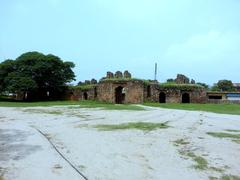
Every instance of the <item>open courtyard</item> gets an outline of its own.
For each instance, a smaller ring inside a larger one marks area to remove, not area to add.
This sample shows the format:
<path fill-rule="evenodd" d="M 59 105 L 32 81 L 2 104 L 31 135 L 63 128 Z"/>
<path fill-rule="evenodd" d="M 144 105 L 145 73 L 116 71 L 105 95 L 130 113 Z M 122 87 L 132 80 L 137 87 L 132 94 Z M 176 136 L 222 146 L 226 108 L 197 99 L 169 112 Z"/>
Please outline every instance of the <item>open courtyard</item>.
<path fill-rule="evenodd" d="M 40 180 L 44 179 L 59 180 L 97 179 L 104 180 L 147 180 L 165 179 L 169 180 L 182 179 L 186 180 L 199 179 L 231 179 L 235 180 L 240 179 L 240 115 L 215 114 L 210 112 L 178 110 L 138 105 L 115 105 L 91 108 L 85 105 L 70 105 L 66 106 L 0 107 L 0 179 L 9 180 Z"/>

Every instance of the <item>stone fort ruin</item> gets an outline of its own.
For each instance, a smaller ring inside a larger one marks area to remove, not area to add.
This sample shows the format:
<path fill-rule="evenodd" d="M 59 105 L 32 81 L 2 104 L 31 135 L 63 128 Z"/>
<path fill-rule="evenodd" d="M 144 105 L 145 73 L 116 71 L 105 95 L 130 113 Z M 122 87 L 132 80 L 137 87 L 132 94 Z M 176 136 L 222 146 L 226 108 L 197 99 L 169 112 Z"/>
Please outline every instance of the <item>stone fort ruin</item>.
<path fill-rule="evenodd" d="M 205 103 L 207 99 L 206 90 L 205 88 L 199 85 L 195 84 L 195 81 L 190 79 L 183 75 L 177 75 L 177 78 L 170 83 L 159 83 L 158 81 L 148 80 L 144 80 L 132 78 L 132 74 L 127 71 L 124 72 L 118 71 L 115 74 L 111 72 L 107 72 L 106 76 L 104 77 L 98 82 L 94 79 L 90 81 L 86 81 L 83 83 L 79 83 L 79 85 L 69 90 L 68 95 L 68 99 L 75 100 L 96 100 L 104 102 L 114 103 L 119 104 L 128 104 L 126 103 L 140 104 L 144 102 L 174 103 Z"/>

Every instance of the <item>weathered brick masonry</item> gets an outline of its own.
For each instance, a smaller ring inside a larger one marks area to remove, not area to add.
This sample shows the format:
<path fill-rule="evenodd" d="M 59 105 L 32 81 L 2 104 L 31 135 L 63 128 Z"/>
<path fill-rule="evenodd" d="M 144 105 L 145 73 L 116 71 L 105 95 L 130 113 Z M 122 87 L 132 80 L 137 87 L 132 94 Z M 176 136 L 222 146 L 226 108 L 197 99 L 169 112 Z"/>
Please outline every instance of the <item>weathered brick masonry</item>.
<path fill-rule="evenodd" d="M 140 104 L 145 101 L 165 103 L 204 103 L 207 101 L 206 90 L 202 87 L 198 85 L 192 84 L 173 84 L 168 85 L 160 84 L 155 81 L 145 81 L 131 78 L 131 74 L 126 70 L 123 74 L 118 70 L 115 74 L 108 72 L 106 76 L 100 80 L 97 84 L 89 84 L 88 82 L 87 86 L 81 86 L 74 88 L 69 91 L 69 99 L 76 100 L 98 100 L 103 102 L 116 103 L 122 104 L 123 103 L 127 103 Z M 186 82 L 189 83 L 189 81 Z"/>

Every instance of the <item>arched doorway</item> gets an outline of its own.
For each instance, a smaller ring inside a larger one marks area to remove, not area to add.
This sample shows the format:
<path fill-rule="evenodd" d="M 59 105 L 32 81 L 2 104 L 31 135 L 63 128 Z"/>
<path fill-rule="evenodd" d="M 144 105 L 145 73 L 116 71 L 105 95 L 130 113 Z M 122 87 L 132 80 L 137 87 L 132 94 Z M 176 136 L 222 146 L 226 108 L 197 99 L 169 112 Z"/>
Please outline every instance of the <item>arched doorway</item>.
<path fill-rule="evenodd" d="M 166 94 L 163 92 L 162 91 L 159 95 L 159 103 L 166 103 Z"/>
<path fill-rule="evenodd" d="M 87 92 L 84 92 L 83 96 L 84 98 L 84 100 L 88 100 L 88 96 Z"/>
<path fill-rule="evenodd" d="M 182 103 L 190 103 L 190 97 L 189 93 L 186 93 L 182 94 Z"/>
<path fill-rule="evenodd" d="M 123 94 L 123 87 L 120 86 L 116 88 L 115 91 L 115 103 L 118 104 L 122 104 L 124 102 L 125 94 Z"/>

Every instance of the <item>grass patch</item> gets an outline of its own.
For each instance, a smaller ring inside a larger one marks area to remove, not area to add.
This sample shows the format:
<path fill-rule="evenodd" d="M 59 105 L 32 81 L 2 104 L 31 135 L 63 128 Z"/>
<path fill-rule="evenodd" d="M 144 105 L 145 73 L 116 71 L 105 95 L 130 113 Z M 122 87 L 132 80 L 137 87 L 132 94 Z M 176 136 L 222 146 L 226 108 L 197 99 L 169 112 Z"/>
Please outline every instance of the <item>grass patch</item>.
<path fill-rule="evenodd" d="M 240 130 L 237 130 L 227 129 L 224 131 L 233 132 L 237 132 L 235 133 L 240 132 Z"/>
<path fill-rule="evenodd" d="M 96 102 L 86 101 L 84 104 L 84 100 L 81 105 L 80 104 L 79 108 L 102 108 L 108 110 L 126 110 L 137 111 L 141 111 L 145 110 L 144 108 L 139 106 L 128 104 L 114 104 L 106 103 Z"/>
<path fill-rule="evenodd" d="M 208 132 L 207 134 L 214 137 L 219 138 L 227 138 L 231 139 L 234 143 L 240 144 L 240 134 L 235 134 L 220 132 Z M 237 132 L 235 131 L 230 131 L 233 132 Z"/>
<path fill-rule="evenodd" d="M 135 129 L 145 131 L 152 131 L 158 129 L 165 129 L 169 127 L 167 124 L 167 122 L 163 123 L 154 123 L 142 122 L 138 122 L 136 123 L 128 123 L 118 124 L 110 125 L 102 124 L 94 126 L 94 128 L 96 128 L 102 131 L 109 131 L 120 130 L 124 130 Z"/>
<path fill-rule="evenodd" d="M 4 180 L 4 177 L 2 176 L 0 176 L 0 180 Z"/>
<path fill-rule="evenodd" d="M 240 180 L 240 176 L 229 175 L 225 175 L 220 178 L 222 180 Z"/>
<path fill-rule="evenodd" d="M 220 138 L 224 138 L 239 139 L 240 141 L 240 134 L 233 134 L 229 133 L 217 132 L 208 132 L 207 134 L 214 137 Z"/>
<path fill-rule="evenodd" d="M 218 178 L 217 177 L 209 176 L 209 178 L 208 176 L 209 180 L 218 180 Z"/>
<path fill-rule="evenodd" d="M 240 105 L 238 104 L 180 104 L 170 103 L 164 104 L 147 102 L 143 104 L 147 106 L 148 106 L 164 108 L 173 109 L 187 110 L 194 111 L 201 111 L 212 112 L 216 113 L 225 114 L 240 115 Z"/>
<path fill-rule="evenodd" d="M 73 89 L 80 90 L 88 90 L 92 89 L 96 87 L 96 84 L 81 84 L 83 85 L 73 86 L 69 86 L 69 88 L 75 90 Z"/>
<path fill-rule="evenodd" d="M 197 156 L 195 153 L 187 151 L 179 151 L 180 154 L 184 156 L 192 159 L 195 163 L 196 164 L 192 166 L 192 167 L 198 170 L 202 170 L 201 171 L 205 170 L 210 171 L 214 171 L 218 173 L 222 173 L 225 172 L 225 169 L 214 167 L 209 166 L 209 164 L 207 160 L 201 156 Z M 214 180 L 214 177 L 209 177 L 209 179 L 213 178 Z"/>
<path fill-rule="evenodd" d="M 25 112 L 38 113 L 49 114 L 58 115 L 62 115 L 63 113 L 63 112 L 55 110 L 50 111 L 46 110 L 32 109 L 27 109 L 23 111 Z"/>
<path fill-rule="evenodd" d="M 0 101 L 0 107 L 41 107 L 58 106 L 62 106 L 79 105 L 79 108 L 101 108 L 109 110 L 131 110 L 138 111 L 145 110 L 144 108 L 139 106 L 128 104 L 116 105 L 111 103 L 107 103 L 96 101 L 51 101 L 33 102 L 14 102 L 4 101 Z M 69 108 L 71 108 L 70 106 Z"/>
<path fill-rule="evenodd" d="M 186 154 L 187 156 L 193 159 L 196 164 L 193 166 L 195 169 L 202 170 L 207 170 L 208 168 L 208 164 L 207 160 L 200 156 L 198 156 L 191 152 L 190 152 Z"/>
<path fill-rule="evenodd" d="M 204 89 L 204 87 L 200 85 L 196 84 L 179 84 L 170 82 L 170 83 L 168 82 L 166 83 L 160 83 L 159 86 L 160 88 L 167 89 L 171 89 L 182 90 L 186 90 L 188 91 L 198 89 Z"/>
<path fill-rule="evenodd" d="M 209 169 L 214 171 L 217 172 L 222 173 L 226 170 L 220 168 L 212 167 L 211 167 Z"/>
<path fill-rule="evenodd" d="M 191 143 L 189 142 L 188 142 L 183 139 L 179 139 L 175 141 L 174 142 L 176 146 L 183 145 L 187 145 Z"/>

